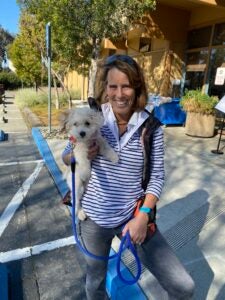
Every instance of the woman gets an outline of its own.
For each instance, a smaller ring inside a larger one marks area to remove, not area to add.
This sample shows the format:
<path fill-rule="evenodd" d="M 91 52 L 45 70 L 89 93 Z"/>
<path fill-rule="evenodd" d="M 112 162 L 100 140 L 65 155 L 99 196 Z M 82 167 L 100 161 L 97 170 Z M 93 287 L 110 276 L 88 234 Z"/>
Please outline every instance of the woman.
<path fill-rule="evenodd" d="M 124 235 L 128 231 L 137 249 L 138 255 L 142 262 L 158 280 L 171 299 L 190 299 L 193 293 L 194 287 L 193 281 L 178 260 L 157 228 L 152 236 L 148 228 L 148 223 L 154 221 L 154 212 L 161 193 L 164 181 L 164 156 L 163 133 L 158 121 L 153 118 L 149 113 L 144 110 L 147 102 L 147 92 L 143 74 L 138 64 L 131 57 L 124 55 L 114 55 L 107 58 L 103 65 L 98 81 L 98 86 L 96 100 L 100 105 L 106 122 L 102 128 L 102 134 L 113 148 L 118 152 L 120 158 L 118 164 L 112 164 L 103 157 L 97 154 L 98 145 L 91 145 L 88 158 L 92 159 L 92 171 L 91 178 L 82 199 L 82 206 L 87 216 L 86 220 L 79 223 L 80 237 L 83 244 L 89 251 L 99 256 L 108 256 L 114 235 Z M 107 268 L 107 262 L 86 257 L 87 262 L 86 293 L 88 300 L 100 300 L 105 299 L 105 283 Z M 68 165 L 71 146 L 69 143 L 63 154 L 63 161 Z M 138 199 L 143 199 L 142 206 L 133 218 Z"/>

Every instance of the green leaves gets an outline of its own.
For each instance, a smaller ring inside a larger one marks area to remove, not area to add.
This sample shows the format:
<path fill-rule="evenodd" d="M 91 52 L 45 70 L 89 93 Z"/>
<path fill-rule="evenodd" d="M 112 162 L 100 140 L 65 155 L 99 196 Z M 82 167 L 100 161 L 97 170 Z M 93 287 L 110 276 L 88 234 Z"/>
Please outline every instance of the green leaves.
<path fill-rule="evenodd" d="M 20 20 L 20 33 L 16 37 L 12 45 L 9 49 L 9 56 L 12 61 L 18 75 L 25 83 L 30 84 L 40 84 L 45 74 L 41 61 L 41 55 L 43 52 L 45 47 L 44 43 L 45 33 L 43 24 L 37 21 L 35 15 L 30 15 L 24 10 L 21 15 Z"/>
<path fill-rule="evenodd" d="M 6 30 L 0 25 L 0 67 L 3 61 L 5 61 L 7 56 L 6 55 L 7 46 L 11 43 L 13 42 L 14 36 L 13 36 Z"/>
<path fill-rule="evenodd" d="M 27 9 L 29 13 L 34 14 L 39 22 L 46 24 L 50 21 L 52 25 L 52 42 L 54 57 L 54 61 L 59 61 L 68 65 L 72 68 L 76 68 L 85 65 L 89 66 L 92 58 L 98 56 L 99 46 L 104 38 L 114 39 L 122 36 L 127 30 L 133 21 L 138 19 L 143 15 L 144 11 L 155 7 L 155 0 L 105 0 L 25 0 L 19 2 Z"/>
<path fill-rule="evenodd" d="M 11 51 L 11 56 L 19 74 L 28 81 L 40 79 L 42 69 L 40 63 L 40 55 L 46 52 L 45 47 L 45 27 L 48 22 L 51 22 L 52 32 L 52 68 L 63 78 L 64 74 L 71 70 L 75 70 L 79 73 L 87 75 L 91 65 L 99 58 L 101 45 L 104 39 L 107 38 L 113 41 L 117 39 L 123 39 L 128 30 L 136 24 L 146 11 L 154 9 L 157 0 L 54 0 L 16 0 L 20 3 L 23 13 L 28 16 L 20 21 L 21 31 L 17 40 Z M 34 22 L 29 22 L 26 19 L 30 18 Z M 27 41 L 23 47 L 22 46 L 22 41 Z M 90 76 L 93 82 L 95 77 Z M 89 81 L 89 87 L 91 86 Z"/>
<path fill-rule="evenodd" d="M 215 112 L 215 107 L 218 102 L 218 98 L 214 96 L 210 96 L 206 94 L 201 92 L 202 91 L 198 89 L 196 90 L 190 90 L 185 93 L 180 102 L 181 105 L 185 111 L 192 112 L 196 112 L 204 114 L 214 114 Z"/>

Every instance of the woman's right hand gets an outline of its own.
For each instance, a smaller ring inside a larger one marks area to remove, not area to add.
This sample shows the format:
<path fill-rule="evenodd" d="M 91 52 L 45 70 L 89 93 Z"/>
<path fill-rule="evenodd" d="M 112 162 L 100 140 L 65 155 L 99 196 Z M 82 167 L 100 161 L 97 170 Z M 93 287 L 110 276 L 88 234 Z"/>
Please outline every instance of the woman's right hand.
<path fill-rule="evenodd" d="M 88 151 L 88 159 L 91 160 L 92 160 L 98 155 L 99 151 L 99 146 L 96 142 L 96 140 L 93 140 L 89 146 Z"/>

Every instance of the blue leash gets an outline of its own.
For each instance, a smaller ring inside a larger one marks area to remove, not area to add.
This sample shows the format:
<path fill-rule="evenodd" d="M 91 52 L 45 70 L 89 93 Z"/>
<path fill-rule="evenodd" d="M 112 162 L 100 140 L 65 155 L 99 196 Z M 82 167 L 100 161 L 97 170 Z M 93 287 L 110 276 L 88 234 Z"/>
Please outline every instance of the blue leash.
<path fill-rule="evenodd" d="M 82 252 L 86 255 L 94 259 L 101 260 L 107 260 L 117 258 L 117 272 L 119 277 L 124 283 L 128 285 L 132 285 L 136 283 L 139 279 L 141 274 L 141 263 L 136 251 L 136 250 L 131 240 L 129 232 L 127 231 L 125 235 L 122 237 L 120 245 L 118 252 L 110 256 L 99 256 L 95 255 L 87 250 L 87 249 L 83 247 L 79 240 L 76 228 L 76 224 L 75 219 L 76 219 L 75 212 L 75 202 L 76 198 L 75 193 L 75 169 L 76 161 L 74 157 L 75 156 L 71 156 L 71 161 L 72 183 L 72 222 L 73 232 L 76 243 L 80 250 Z M 133 280 L 128 280 L 123 277 L 121 272 L 121 268 L 122 254 L 125 249 L 129 249 L 133 255 L 135 259 L 137 266 L 137 273 Z"/>

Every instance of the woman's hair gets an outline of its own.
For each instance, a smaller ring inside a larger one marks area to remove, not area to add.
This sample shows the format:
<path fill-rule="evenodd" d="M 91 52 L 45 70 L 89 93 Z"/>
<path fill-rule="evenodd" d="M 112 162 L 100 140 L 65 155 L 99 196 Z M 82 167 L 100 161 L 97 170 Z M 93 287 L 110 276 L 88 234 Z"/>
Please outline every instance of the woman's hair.
<path fill-rule="evenodd" d="M 107 83 L 107 77 L 108 73 L 112 68 L 116 68 L 120 71 L 127 75 L 129 82 L 131 86 L 135 91 L 135 95 L 134 110 L 136 111 L 143 110 L 147 103 L 147 91 L 145 82 L 142 70 L 138 64 L 134 59 L 129 56 L 125 55 L 114 55 L 107 57 L 104 61 L 99 64 L 99 68 L 98 73 L 96 79 L 96 85 L 95 89 L 96 91 L 95 96 L 96 100 L 99 104 L 107 102 L 105 91 Z"/>

